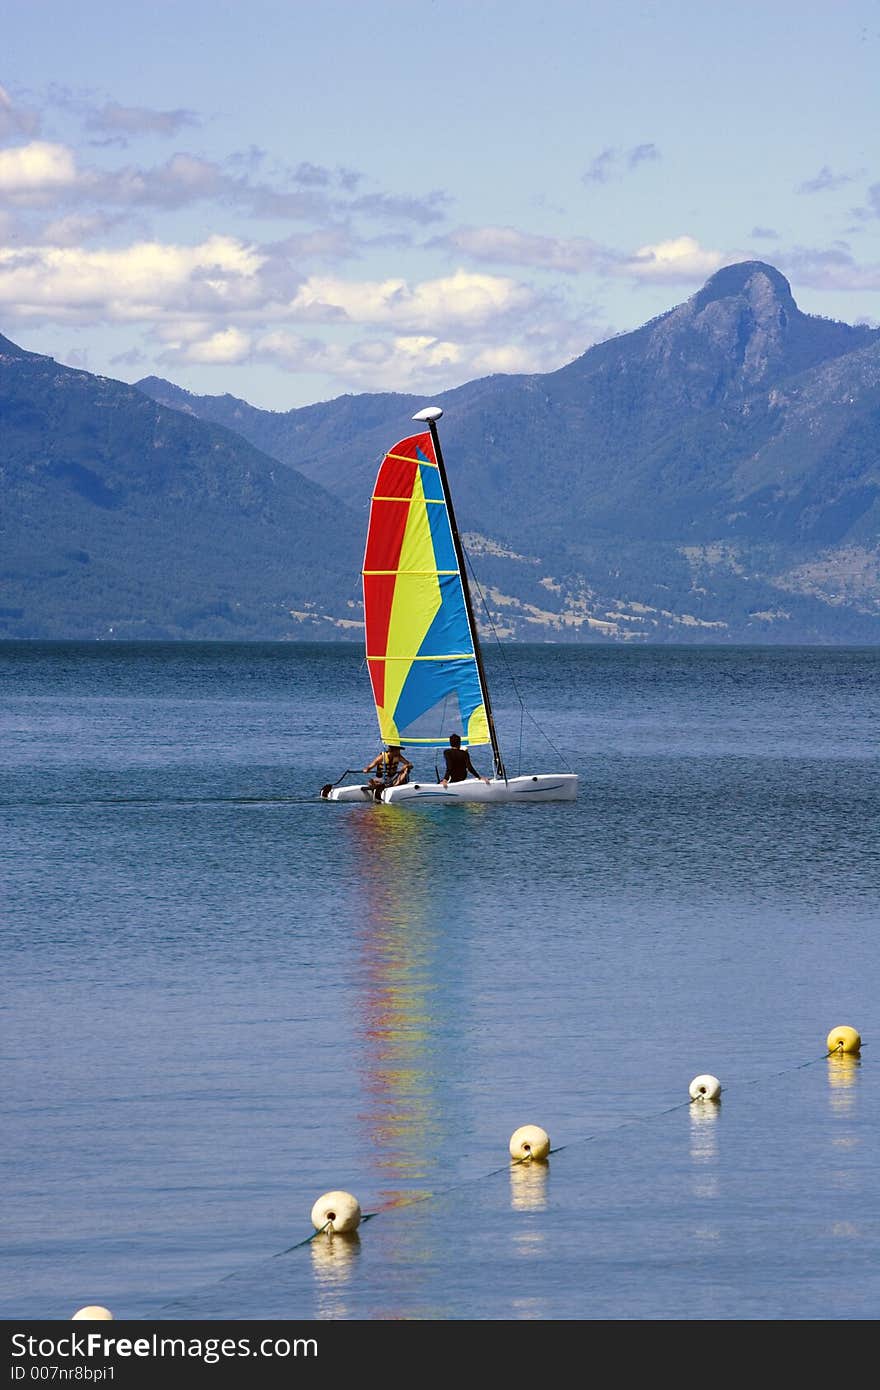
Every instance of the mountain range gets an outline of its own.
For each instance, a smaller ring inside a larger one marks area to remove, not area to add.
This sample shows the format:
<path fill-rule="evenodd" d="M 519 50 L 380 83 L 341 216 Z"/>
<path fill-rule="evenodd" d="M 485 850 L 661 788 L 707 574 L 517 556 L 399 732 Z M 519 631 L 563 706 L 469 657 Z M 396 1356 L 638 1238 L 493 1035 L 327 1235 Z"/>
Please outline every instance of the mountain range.
<path fill-rule="evenodd" d="M 347 631 L 340 623 L 358 624 L 356 574 L 363 551 L 355 522 L 347 508 L 318 486 L 261 453 L 239 435 L 157 404 L 136 387 L 61 366 L 51 358 L 24 351 L 0 336 L 0 635 L 33 638 L 180 638 L 321 637 Z"/>
<path fill-rule="evenodd" d="M 486 377 L 439 395 L 442 443 L 484 626 L 512 639 L 752 642 L 880 642 L 880 330 L 801 313 L 784 276 L 764 262 L 743 262 L 719 270 L 694 297 L 636 330 L 600 343 L 552 374 Z M 410 420 L 425 398 L 391 393 L 350 396 L 285 412 L 260 410 L 233 396 L 198 396 L 153 376 L 132 387 L 60 366 L 0 339 L 0 408 L 3 418 L 3 547 L 0 634 L 29 636 L 360 636 L 358 577 L 369 498 L 379 458 L 395 440 L 415 430 Z"/>

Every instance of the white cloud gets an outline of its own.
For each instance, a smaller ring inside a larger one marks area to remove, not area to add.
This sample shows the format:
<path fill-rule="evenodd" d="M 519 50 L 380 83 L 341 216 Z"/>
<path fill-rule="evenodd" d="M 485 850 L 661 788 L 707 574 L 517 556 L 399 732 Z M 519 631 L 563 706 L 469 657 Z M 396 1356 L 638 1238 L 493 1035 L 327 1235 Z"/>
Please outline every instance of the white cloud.
<path fill-rule="evenodd" d="M 703 248 L 695 237 L 688 234 L 641 246 L 631 254 L 620 253 L 584 237 L 554 238 L 522 233 L 508 226 L 459 227 L 444 237 L 433 240 L 429 246 L 449 246 L 474 260 L 497 263 L 514 263 L 569 273 L 583 271 L 603 277 L 630 278 L 638 282 L 691 286 L 708 278 L 721 267 L 754 257 L 754 252 Z M 875 264 L 858 265 L 843 242 L 826 249 L 794 248 L 774 251 L 774 259 L 789 275 L 796 274 L 800 284 L 814 289 L 868 291 L 880 289 L 880 268 Z M 750 235 L 756 239 L 779 241 L 779 234 L 774 229 L 755 225 Z M 880 183 L 868 191 L 874 206 L 880 214 Z"/>
<path fill-rule="evenodd" d="M 283 328 L 256 335 L 246 335 L 233 328 L 200 337 L 183 334 L 176 342 L 166 332 L 167 345 L 159 359 L 163 364 L 215 364 L 238 365 L 246 361 L 273 365 L 289 373 L 320 372 L 365 389 L 398 389 L 409 384 L 429 383 L 459 370 L 469 359 L 465 348 L 451 341 L 423 335 L 360 338 L 349 342 L 329 341 L 299 335 Z"/>
<path fill-rule="evenodd" d="M 79 167 L 70 146 L 42 141 L 27 144 L 0 150 L 0 191 L 16 204 L 41 206 L 49 200 L 130 206 L 145 205 L 173 208 L 201 199 L 219 196 L 243 188 L 245 180 L 229 178 L 216 164 L 186 153 L 178 153 L 156 168 L 144 170 L 129 166 L 109 172 Z"/>
<path fill-rule="evenodd" d="M 363 338 L 347 343 L 330 342 L 300 337 L 287 331 L 275 331 L 262 336 L 255 341 L 251 360 L 272 364 L 290 372 L 320 372 L 336 379 L 348 389 L 377 390 L 407 390 L 435 389 L 500 371 L 535 371 L 562 365 L 565 359 L 558 355 L 548 364 L 540 355 L 521 346 L 464 341 L 424 334 L 396 334 L 386 338 L 380 337 Z"/>
<path fill-rule="evenodd" d="M 143 240 L 119 249 L 89 249 L 83 246 L 35 244 L 0 248 L 0 309 L 7 318 L 84 324 L 140 323 L 157 338 L 170 358 L 193 363 L 233 364 L 259 356 L 285 362 L 291 369 L 313 370 L 316 357 L 331 371 L 352 369 L 358 379 L 391 385 L 398 370 L 406 377 L 460 369 L 465 380 L 465 363 L 483 370 L 534 370 L 549 358 L 558 366 L 571 333 L 541 330 L 559 308 L 515 278 L 458 270 L 447 276 L 412 282 L 400 278 L 359 281 L 324 275 L 303 279 L 278 246 L 266 248 L 231 237 L 216 236 L 192 246 Z M 323 345 L 284 331 L 311 323 L 332 331 L 335 340 Z M 56 239 L 61 242 L 78 227 L 55 225 Z"/>
<path fill-rule="evenodd" d="M 80 247 L 32 247 L 21 249 L 0 248 L 0 304 L 19 317 L 41 317 L 59 321 L 77 320 L 82 322 L 152 320 L 173 313 L 193 312 L 228 313 L 231 306 L 247 310 L 263 301 L 259 277 L 263 259 L 257 250 L 231 237 L 214 236 L 194 247 L 143 241 L 120 250 L 86 250 Z"/>
<path fill-rule="evenodd" d="M 208 337 L 196 340 L 185 345 L 172 344 L 164 357 L 192 363 L 215 365 L 237 365 L 248 359 L 251 349 L 251 337 L 234 326 L 211 333 Z"/>
<path fill-rule="evenodd" d="M 358 282 L 329 277 L 310 277 L 302 286 L 292 306 L 294 311 L 341 313 L 351 322 L 395 325 L 403 330 L 420 331 L 455 324 L 460 326 L 479 327 L 510 313 L 520 313 L 532 306 L 536 296 L 530 288 L 512 279 L 457 270 L 453 275 L 410 285 L 403 278 Z"/>
<path fill-rule="evenodd" d="M 120 249 L 94 249 L 65 245 L 0 248 L 0 303 L 19 316 L 40 316 L 89 321 L 193 319 L 240 318 L 361 324 L 389 327 L 403 334 L 444 332 L 449 325 L 472 332 L 531 311 L 538 299 L 533 290 L 511 278 L 458 271 L 449 276 L 412 283 L 401 278 L 358 281 L 326 276 L 301 277 L 277 247 L 267 249 L 227 236 L 214 236 L 192 247 L 146 239 Z M 64 242 L 76 231 L 77 223 L 66 226 L 62 220 L 54 223 L 55 239 Z"/>
<path fill-rule="evenodd" d="M 702 248 L 694 237 L 686 235 L 642 246 L 632 254 L 623 253 L 584 237 L 559 238 L 522 233 L 510 226 L 459 227 L 443 238 L 435 239 L 430 245 L 452 247 L 475 260 L 496 263 L 517 264 L 569 274 L 591 272 L 600 276 L 629 277 L 637 280 L 688 284 L 707 277 L 722 265 L 741 258 L 740 254 Z"/>
<path fill-rule="evenodd" d="M 563 365 L 568 359 L 567 355 L 560 358 L 558 348 L 551 363 L 545 367 L 545 357 L 543 353 L 538 352 L 526 342 L 487 345 L 473 355 L 473 366 L 475 375 L 510 374 L 529 374 Z"/>
<path fill-rule="evenodd" d="M 514 337 L 433 335 L 429 333 L 387 333 L 380 327 L 369 329 L 367 334 L 351 338 L 306 336 L 284 327 L 244 335 L 233 330 L 213 331 L 208 325 L 191 322 L 164 325 L 158 332 L 166 345 L 158 360 L 169 367 L 208 363 L 240 366 L 245 362 L 269 365 L 289 374 L 321 374 L 339 383 L 339 390 L 434 390 L 495 373 L 529 373 L 549 371 L 565 364 L 593 339 L 585 326 L 543 320 Z"/>
<path fill-rule="evenodd" d="M 77 175 L 73 153 L 67 146 L 35 140 L 29 144 L 0 150 L 0 191 L 12 202 L 46 201 L 47 197 L 75 184 Z"/>
<path fill-rule="evenodd" d="M 731 256 L 716 250 L 708 250 L 701 247 L 695 238 L 687 234 L 676 238 L 640 247 L 635 253 L 610 267 L 611 273 L 647 280 L 675 283 L 704 279 L 729 261 L 740 259 L 737 255 Z"/>

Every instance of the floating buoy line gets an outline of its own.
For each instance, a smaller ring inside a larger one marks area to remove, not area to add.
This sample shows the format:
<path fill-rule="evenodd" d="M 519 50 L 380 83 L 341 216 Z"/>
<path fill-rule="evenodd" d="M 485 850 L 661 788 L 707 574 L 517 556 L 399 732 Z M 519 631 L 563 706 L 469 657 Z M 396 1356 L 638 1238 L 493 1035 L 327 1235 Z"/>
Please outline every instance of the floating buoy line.
<path fill-rule="evenodd" d="M 603 1130 L 552 1148 L 549 1133 L 538 1125 L 526 1124 L 515 1129 L 508 1142 L 509 1164 L 434 1192 L 426 1192 L 394 1204 L 395 1211 L 438 1198 L 498 1175 L 516 1165 L 546 1165 L 550 1156 L 583 1143 L 588 1143 L 637 1124 L 645 1124 L 691 1105 L 718 1106 L 724 1088 L 718 1078 L 710 1073 L 700 1073 L 689 1084 L 687 1099 L 646 1115 L 624 1120 Z M 319 1239 L 333 1239 L 334 1235 L 351 1237 L 360 1225 L 383 1214 L 383 1209 L 365 1214 L 356 1195 L 343 1190 L 332 1190 L 317 1198 L 311 1210 L 312 1232 L 301 1240 L 268 1258 L 281 1258 Z M 832 1028 L 827 1037 L 825 1052 L 820 1056 L 771 1074 L 781 1076 L 803 1070 L 841 1054 L 856 1057 L 860 1056 L 862 1040 L 858 1031 L 846 1024 Z M 75 1314 L 76 1318 L 112 1318 L 113 1314 L 104 1308 L 88 1307 Z M 737 1083 L 743 1086 L 756 1085 L 768 1079 L 763 1077 Z M 159 1313 L 180 1303 L 179 1298 L 160 1308 Z M 234 1278 L 236 1270 L 217 1282 L 225 1282 Z"/>

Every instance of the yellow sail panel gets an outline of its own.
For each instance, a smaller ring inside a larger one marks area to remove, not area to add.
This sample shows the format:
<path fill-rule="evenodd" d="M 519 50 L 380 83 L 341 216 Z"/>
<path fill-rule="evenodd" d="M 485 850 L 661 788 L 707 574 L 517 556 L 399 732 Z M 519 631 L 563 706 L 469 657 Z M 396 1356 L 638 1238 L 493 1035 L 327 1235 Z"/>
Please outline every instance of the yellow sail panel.
<path fill-rule="evenodd" d="M 417 655 L 441 605 L 441 594 L 429 521 L 420 474 L 415 474 L 409 512 L 399 557 L 397 578 L 390 616 L 386 652 L 385 698 L 386 708 L 395 709 L 411 668 L 402 658 L 412 659 Z"/>

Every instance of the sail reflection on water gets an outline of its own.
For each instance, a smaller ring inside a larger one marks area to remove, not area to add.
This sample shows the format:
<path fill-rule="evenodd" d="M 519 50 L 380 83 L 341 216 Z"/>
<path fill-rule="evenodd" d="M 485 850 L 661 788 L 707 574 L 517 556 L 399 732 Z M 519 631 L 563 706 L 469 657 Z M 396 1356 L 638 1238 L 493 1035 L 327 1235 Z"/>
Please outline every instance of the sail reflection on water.
<path fill-rule="evenodd" d="M 360 956 L 358 1022 L 361 1041 L 360 1066 L 365 1107 L 360 1118 L 382 1182 L 380 1196 L 382 1208 L 404 1204 L 433 1190 L 451 1119 L 443 1114 L 437 1087 L 440 1050 L 445 1029 L 443 988 L 438 978 L 441 919 L 436 905 L 439 870 L 432 853 L 442 845 L 430 818 L 402 816 L 393 809 L 375 806 L 369 814 L 348 817 L 362 906 L 356 928 Z"/>

